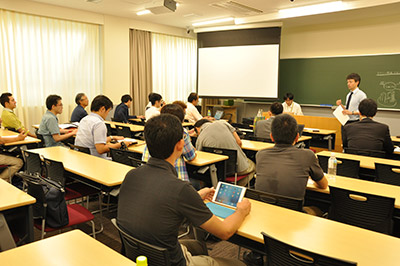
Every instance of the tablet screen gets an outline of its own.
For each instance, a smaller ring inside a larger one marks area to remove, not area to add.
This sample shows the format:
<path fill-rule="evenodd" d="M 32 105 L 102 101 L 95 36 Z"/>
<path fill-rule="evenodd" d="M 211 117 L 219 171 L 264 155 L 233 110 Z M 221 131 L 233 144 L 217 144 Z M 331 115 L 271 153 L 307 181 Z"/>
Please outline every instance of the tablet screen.
<path fill-rule="evenodd" d="M 241 201 L 244 195 L 245 191 L 245 187 L 238 186 L 226 183 L 220 182 L 219 181 L 217 188 L 217 190 L 214 196 L 214 202 L 223 204 L 232 207 L 236 207 L 237 203 Z"/>

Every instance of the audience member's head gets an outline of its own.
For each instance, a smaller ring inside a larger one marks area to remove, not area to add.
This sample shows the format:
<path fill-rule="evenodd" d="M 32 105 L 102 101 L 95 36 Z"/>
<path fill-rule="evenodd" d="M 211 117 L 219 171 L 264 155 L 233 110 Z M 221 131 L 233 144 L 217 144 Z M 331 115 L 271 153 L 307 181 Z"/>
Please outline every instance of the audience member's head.
<path fill-rule="evenodd" d="M 88 107 L 88 100 L 87 96 L 83 93 L 78 93 L 75 98 L 75 103 L 78 105 L 80 105 L 85 108 L 87 105 Z"/>
<path fill-rule="evenodd" d="M 148 99 L 150 103 L 151 101 L 151 97 L 153 93 L 154 92 L 152 92 L 148 94 Z"/>
<path fill-rule="evenodd" d="M 169 114 L 162 114 L 149 119 L 146 123 L 144 130 L 144 135 L 145 139 L 150 155 L 155 158 L 162 159 L 166 159 L 170 157 L 173 153 L 176 145 L 179 141 L 183 139 L 183 128 L 181 122 L 176 116 Z"/>
<path fill-rule="evenodd" d="M 49 95 L 46 100 L 46 106 L 48 110 L 52 110 L 53 108 L 57 108 L 61 106 L 61 112 L 62 110 L 62 104 L 61 102 L 62 98 L 58 95 Z"/>
<path fill-rule="evenodd" d="M 185 112 L 187 108 L 187 105 L 182 101 L 175 101 L 171 104 L 176 104 L 182 107 Z"/>
<path fill-rule="evenodd" d="M 8 103 L 10 103 L 10 99 L 12 96 L 12 94 L 8 92 L 4 92 L 6 93 L 1 94 L 0 98 L 0 102 L 3 107 L 6 107 L 6 103 L 10 104 Z"/>
<path fill-rule="evenodd" d="M 357 84 L 357 86 L 360 86 L 361 80 L 361 78 L 359 74 L 355 73 L 353 73 L 349 74 L 346 78 L 346 80 L 351 80 L 351 79 L 355 81 Z"/>
<path fill-rule="evenodd" d="M 94 112 L 98 112 L 103 106 L 105 109 L 105 111 L 108 111 L 112 109 L 113 107 L 113 103 L 107 96 L 103 95 L 97 95 L 93 100 L 91 104 L 91 111 Z"/>
<path fill-rule="evenodd" d="M 377 103 L 372 99 L 368 98 L 361 101 L 358 108 L 361 115 L 366 117 L 370 117 L 371 118 L 375 116 L 377 112 Z"/>
<path fill-rule="evenodd" d="M 294 95 L 291 93 L 290 92 L 286 93 L 283 97 L 284 101 L 289 100 L 293 100 L 294 99 Z"/>
<path fill-rule="evenodd" d="M 153 106 L 156 105 L 156 102 L 160 102 L 161 104 L 162 96 L 160 94 L 156 93 L 152 93 L 150 96 L 150 101 Z"/>
<path fill-rule="evenodd" d="M 198 135 L 200 133 L 200 129 L 203 125 L 207 123 L 211 123 L 211 121 L 207 119 L 201 119 L 197 121 L 194 125 L 194 127 L 197 132 Z"/>
<path fill-rule="evenodd" d="M 281 114 L 283 111 L 283 107 L 281 103 L 279 102 L 274 102 L 270 107 L 270 112 L 275 116 Z"/>
<path fill-rule="evenodd" d="M 271 131 L 272 137 L 275 143 L 278 144 L 293 144 L 296 138 L 298 131 L 298 127 L 295 118 L 288 114 L 282 114 L 277 116 L 276 116 L 271 125 Z"/>
<path fill-rule="evenodd" d="M 197 93 L 192 92 L 188 97 L 188 102 L 193 103 L 194 101 L 198 101 L 199 98 Z"/>
<path fill-rule="evenodd" d="M 129 102 L 130 101 L 132 101 L 132 97 L 128 94 L 126 94 L 121 97 L 121 102 L 125 103 L 125 104 Z"/>
<path fill-rule="evenodd" d="M 180 105 L 174 104 L 168 104 L 164 106 L 163 106 L 160 112 L 162 114 L 171 114 L 176 116 L 182 122 L 183 122 L 185 114 L 183 109 Z"/>

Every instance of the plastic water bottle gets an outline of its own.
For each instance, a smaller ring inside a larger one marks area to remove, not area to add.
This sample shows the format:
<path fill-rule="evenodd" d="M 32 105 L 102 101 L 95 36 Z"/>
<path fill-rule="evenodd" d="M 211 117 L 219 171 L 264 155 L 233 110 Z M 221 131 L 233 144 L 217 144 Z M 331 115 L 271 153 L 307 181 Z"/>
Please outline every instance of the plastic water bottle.
<path fill-rule="evenodd" d="M 139 266 L 146 266 L 148 265 L 147 258 L 146 256 L 138 256 L 136 259 L 136 265 Z"/>
<path fill-rule="evenodd" d="M 212 110 L 208 109 L 207 114 L 208 117 L 211 117 L 211 111 Z"/>
<path fill-rule="evenodd" d="M 328 175 L 335 176 L 336 176 L 337 170 L 337 160 L 335 154 L 336 153 L 331 153 L 331 155 L 328 161 Z"/>

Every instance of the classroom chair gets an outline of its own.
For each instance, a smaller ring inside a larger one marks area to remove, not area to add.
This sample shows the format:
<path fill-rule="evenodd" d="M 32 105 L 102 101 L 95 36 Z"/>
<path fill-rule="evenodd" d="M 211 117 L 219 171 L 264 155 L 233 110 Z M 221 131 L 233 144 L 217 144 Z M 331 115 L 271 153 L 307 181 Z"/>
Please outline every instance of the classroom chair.
<path fill-rule="evenodd" d="M 132 137 L 132 133 L 130 128 L 129 126 L 125 126 L 120 125 L 116 126 L 116 133 L 119 137 L 120 136 L 131 138 Z"/>
<path fill-rule="evenodd" d="M 238 176 L 237 169 L 237 152 L 236 150 L 217 148 L 208 147 L 204 147 L 203 146 L 202 151 L 228 156 L 229 158 L 226 162 L 226 167 L 225 172 L 226 174 L 224 182 L 225 181 L 232 183 L 237 184 L 237 182 L 247 177 L 248 178 L 250 178 L 248 174 Z M 249 188 L 250 186 L 250 180 L 248 179 L 247 184 Z"/>
<path fill-rule="evenodd" d="M 301 212 L 303 207 L 303 199 L 288 197 L 284 196 L 257 190 L 248 188 L 245 193 L 245 197 L 251 199 L 278 206 Z"/>
<path fill-rule="evenodd" d="M 131 165 L 132 166 L 136 168 L 141 166 L 145 164 L 146 164 L 146 162 L 136 158 L 129 156 L 128 157 L 129 161 L 130 159 Z"/>
<path fill-rule="evenodd" d="M 360 161 L 356 160 L 340 158 L 337 158 L 337 175 L 355 178 L 359 178 L 359 175 Z M 326 174 L 328 171 L 328 162 L 330 157 L 329 156 L 317 155 L 319 162 L 320 166 Z"/>
<path fill-rule="evenodd" d="M 138 256 L 142 255 L 146 256 L 148 261 L 148 265 L 163 265 L 167 266 L 171 265 L 168 251 L 166 248 L 162 248 L 154 245 L 149 244 L 143 241 L 137 239 L 130 235 L 121 228 L 119 226 L 116 219 L 114 217 L 111 221 L 118 231 L 121 239 L 122 245 L 122 249 L 121 253 L 125 256 L 135 262 Z"/>
<path fill-rule="evenodd" d="M 283 242 L 274 238 L 263 232 L 261 232 L 264 238 L 265 249 L 266 249 L 268 265 L 280 265 L 303 266 L 307 266 L 311 265 L 318 266 L 354 266 L 358 264 L 356 262 L 352 262 L 330 257 L 320 254 L 305 250 Z"/>
<path fill-rule="evenodd" d="M 396 166 L 383 164 L 377 163 L 375 161 L 375 171 L 376 177 L 375 181 L 377 182 L 394 185 L 400 186 L 400 168 Z"/>
<path fill-rule="evenodd" d="M 45 143 L 43 135 L 39 134 L 38 131 L 39 130 L 36 130 L 36 134 L 37 138 L 41 141 L 38 143 L 37 144 L 38 148 L 42 148 L 45 147 Z"/>
<path fill-rule="evenodd" d="M 70 143 L 68 143 L 68 144 L 70 148 L 70 149 L 82 152 L 83 153 L 89 154 L 90 156 L 91 152 L 90 154 L 90 150 L 89 148 L 76 145 L 74 145 Z"/>
<path fill-rule="evenodd" d="M 395 199 L 387 197 L 354 191 L 336 187 L 329 186 L 331 201 L 331 206 L 328 215 L 329 219 L 348 224 L 371 230 L 387 234 L 391 234 L 393 225 L 393 216 Z"/>
<path fill-rule="evenodd" d="M 94 239 L 96 234 L 95 230 L 94 217 L 92 213 L 84 207 L 78 204 L 67 204 L 67 207 L 69 222 L 67 225 L 60 228 L 54 228 L 46 225 L 47 211 L 47 203 L 44 191 L 42 185 L 33 179 L 29 178 L 24 178 L 28 188 L 28 194 L 32 196 L 36 199 L 33 209 L 33 217 L 36 221 L 34 225 L 37 229 L 41 230 L 41 239 L 43 239 L 46 232 L 50 232 L 74 226 L 83 223 L 90 222 L 92 226 L 92 232 Z"/>
<path fill-rule="evenodd" d="M 25 164 L 25 172 L 32 175 L 36 173 L 42 176 L 44 172 L 43 163 L 41 158 L 39 154 L 31 152 L 24 150 L 22 150 L 22 153 Z"/>
<path fill-rule="evenodd" d="M 112 128 L 110 124 L 108 123 L 104 123 L 106 124 L 107 132 L 107 136 L 117 135 L 116 134 L 116 130 Z"/>

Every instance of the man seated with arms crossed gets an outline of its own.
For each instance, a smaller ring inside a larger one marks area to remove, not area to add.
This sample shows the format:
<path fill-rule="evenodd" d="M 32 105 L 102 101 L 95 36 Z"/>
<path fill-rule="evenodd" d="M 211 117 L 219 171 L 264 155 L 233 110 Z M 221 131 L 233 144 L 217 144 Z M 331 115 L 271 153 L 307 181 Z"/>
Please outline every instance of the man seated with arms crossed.
<path fill-rule="evenodd" d="M 0 102 L 3 107 L 4 107 L 1 118 L 2 119 L 4 128 L 21 133 L 22 132 L 26 133 L 27 131 L 29 136 L 37 138 L 36 137 L 36 135 L 31 133 L 23 126 L 21 122 L 16 115 L 15 116 L 14 110 L 16 107 L 16 103 L 17 103 L 15 99 L 12 95 L 11 93 L 5 92 L 7 93 L 3 93 L 0 97 Z"/>
<path fill-rule="evenodd" d="M 121 96 L 121 102 L 116 108 L 114 114 L 114 121 L 118 122 L 127 123 L 129 122 L 129 119 L 140 118 L 144 118 L 144 116 L 140 116 L 132 115 L 134 116 L 129 115 L 129 109 L 131 106 L 132 101 L 132 97 L 128 94 Z"/>
<path fill-rule="evenodd" d="M 0 154 L 0 165 L 7 165 L 9 169 L 4 169 L 0 174 L 0 178 L 6 180 L 4 181 L 11 182 L 10 178 L 14 176 L 15 173 L 19 171 L 22 167 L 24 162 L 20 159 L 15 157 L 2 154 Z M 1 137 L 0 135 L 0 145 L 2 145 L 6 143 L 16 142 L 17 141 L 21 141 L 25 139 L 26 135 L 24 131 L 14 137 Z M 1 124 L 1 120 L 0 118 L 0 122 Z"/>
<path fill-rule="evenodd" d="M 257 153 L 256 158 L 257 163 L 256 168 L 257 176 L 255 186 L 256 190 L 264 191 L 271 193 L 295 198 L 304 199 L 308 178 L 311 177 L 319 188 L 325 189 L 329 184 L 322 170 L 314 153 L 308 149 L 299 149 L 293 146 L 297 141 L 299 137 L 297 123 L 295 119 L 290 115 L 286 114 L 282 114 L 275 117 L 272 123 L 271 130 L 271 138 L 275 143 L 275 147 L 262 150 Z"/>
<path fill-rule="evenodd" d="M 58 123 L 58 119 L 56 115 L 61 114 L 63 110 L 62 98 L 57 95 L 49 95 L 46 100 L 46 106 L 48 110 L 46 112 L 43 116 L 37 133 L 42 135 L 44 139 L 44 143 L 45 147 L 59 146 L 63 146 L 62 141 L 72 137 L 77 133 L 77 129 L 70 130 L 60 129 Z"/>
<path fill-rule="evenodd" d="M 269 113 L 271 114 L 270 119 L 257 121 L 254 130 L 255 137 L 262 138 L 264 138 L 268 140 L 271 140 L 270 136 L 271 130 L 271 125 L 276 116 L 282 113 L 283 112 L 283 108 L 282 104 L 278 102 L 274 102 L 270 107 Z"/>
<path fill-rule="evenodd" d="M 73 122 L 80 122 L 82 118 L 83 118 L 88 115 L 85 109 L 88 106 L 89 102 L 87 96 L 83 93 L 78 93 L 76 96 L 75 101 L 77 105 L 73 111 L 71 115 L 71 117 L 70 121 Z"/>
<path fill-rule="evenodd" d="M 151 157 L 147 164 L 128 172 L 121 186 L 119 197 L 117 220 L 119 225 L 127 232 L 134 237 L 151 244 L 168 249 L 171 265 L 244 265 L 243 263 L 231 259 L 213 258 L 196 253 L 192 255 L 187 249 L 202 245 L 193 240 L 181 240 L 181 245 L 178 240 L 178 231 L 181 224 L 186 220 L 195 226 L 199 226 L 214 235 L 225 240 L 230 238 L 237 230 L 250 211 L 250 202 L 246 199 L 237 204 L 237 211 L 222 221 L 210 212 L 203 200 L 212 198 L 214 190 L 209 188 L 205 188 L 197 192 L 189 183 L 178 179 L 174 164 L 181 155 L 184 145 L 182 125 L 178 118 L 169 114 L 162 114 L 149 120 L 145 126 L 144 135 Z M 199 251 L 207 252 L 202 247 Z"/>
<path fill-rule="evenodd" d="M 238 181 L 238 185 L 245 186 L 254 176 L 255 170 L 255 166 L 254 162 L 247 158 L 245 154 L 241 148 L 242 143 L 234 127 L 233 127 L 225 121 L 223 120 L 212 122 L 206 119 L 202 119 L 198 121 L 194 125 L 196 132 L 197 130 L 198 137 L 196 141 L 196 148 L 201 151 L 203 147 L 217 148 L 228 149 L 237 151 L 237 168 L 238 176 L 245 175 L 249 176 Z"/>
<path fill-rule="evenodd" d="M 374 121 L 373 118 L 377 112 L 377 103 L 372 99 L 367 98 L 361 101 L 358 107 L 360 114 L 361 121 L 345 125 L 343 129 L 343 147 L 358 151 L 362 150 L 371 151 L 384 151 L 389 156 L 393 153 L 394 147 L 391 138 L 389 127 L 385 124 Z"/>
<path fill-rule="evenodd" d="M 160 113 L 160 108 L 161 108 L 163 104 L 161 95 L 157 93 L 153 93 L 149 95 L 150 101 L 152 105 L 150 108 L 146 109 L 145 114 L 146 121 L 155 116 L 159 115 Z"/>
<path fill-rule="evenodd" d="M 81 120 L 75 140 L 75 145 L 83 147 L 86 147 L 90 149 L 91 154 L 103 158 L 108 159 L 107 154 L 111 148 L 119 149 L 123 145 L 129 146 L 131 142 L 124 141 L 119 143 L 111 144 L 110 141 L 114 139 L 123 139 L 123 137 L 111 136 L 107 138 L 107 129 L 104 121 L 113 106 L 112 102 L 107 96 L 101 95 L 97 95 L 93 100 L 91 104 L 91 113 L 85 117 Z"/>

